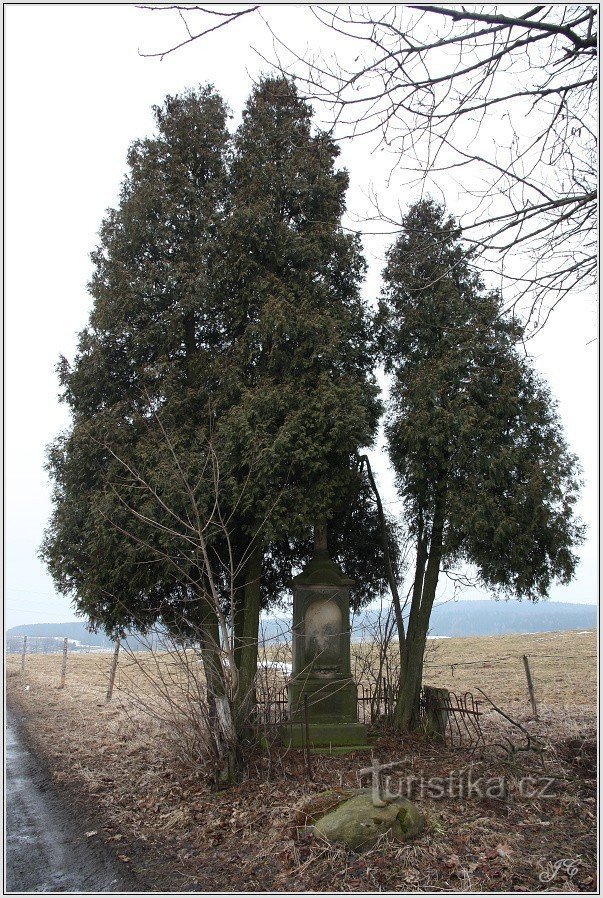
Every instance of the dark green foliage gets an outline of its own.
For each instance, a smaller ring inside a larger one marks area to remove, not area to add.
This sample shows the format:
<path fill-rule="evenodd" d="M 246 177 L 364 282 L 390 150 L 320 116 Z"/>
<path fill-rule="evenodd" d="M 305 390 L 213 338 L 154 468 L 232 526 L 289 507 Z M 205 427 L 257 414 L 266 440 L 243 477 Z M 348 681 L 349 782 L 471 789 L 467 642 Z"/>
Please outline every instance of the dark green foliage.
<path fill-rule="evenodd" d="M 190 576 L 192 559 L 179 538 L 143 525 L 130 509 L 162 521 L 163 512 L 151 493 L 132 473 L 137 471 L 180 516 L 191 505 L 152 412 L 159 411 L 180 458 L 186 458 L 187 474 L 194 483 L 206 461 L 210 420 L 207 385 L 216 380 L 216 361 L 221 345 L 211 271 L 227 194 L 226 161 L 228 142 L 225 105 L 211 87 L 168 99 L 155 112 L 158 136 L 134 143 L 128 155 L 130 173 L 123 185 L 118 209 L 109 210 L 100 230 L 100 245 L 92 255 L 96 270 L 89 286 L 94 302 L 89 325 L 80 336 L 78 353 L 72 367 L 63 359 L 59 369 L 64 398 L 73 413 L 72 426 L 49 450 L 48 467 L 54 482 L 54 511 L 42 550 L 60 590 L 75 596 L 78 609 L 111 631 L 123 626 L 152 624 L 160 615 L 169 620 L 175 608 L 194 602 L 194 583 L 178 575 L 178 565 Z M 209 500 L 207 490 L 198 490 L 196 500 L 206 511 Z M 174 564 L 165 563 L 160 554 L 174 556 Z"/>
<path fill-rule="evenodd" d="M 330 556 L 355 583 L 351 593 L 352 608 L 355 612 L 376 597 L 387 592 L 388 585 L 381 544 L 381 522 L 377 513 L 372 491 L 364 476 L 359 478 L 360 489 L 353 499 L 340 503 L 329 522 L 328 544 Z M 264 558 L 263 577 L 264 588 L 270 597 L 283 596 L 283 606 L 290 600 L 291 571 L 302 567 L 312 555 L 314 546 L 313 537 L 309 535 L 305 540 L 291 538 L 270 544 L 269 551 Z M 394 566 L 401 579 L 399 551 L 400 529 L 393 520 L 388 519 L 386 523 Z"/>
<path fill-rule="evenodd" d="M 378 319 L 380 342 L 387 371 L 394 375 L 386 433 L 399 488 L 414 532 L 432 520 L 437 490 L 446 490 L 443 556 L 448 564 L 463 560 L 476 565 L 486 585 L 531 598 L 545 595 L 553 579 L 570 580 L 576 561 L 572 548 L 580 539 L 581 529 L 571 516 L 579 485 L 577 460 L 567 449 L 550 392 L 515 345 L 523 333 L 517 323 L 503 314 L 500 296 L 486 291 L 472 268 L 454 224 L 434 202 L 422 202 L 413 207 L 404 220 L 404 232 L 389 253 Z"/>
<path fill-rule="evenodd" d="M 54 485 L 54 512 L 41 550 L 61 592 L 74 596 L 78 609 L 110 631 L 162 621 L 176 628 L 195 624 L 200 614 L 199 593 L 204 587 L 198 548 L 187 541 L 186 524 L 197 512 L 211 523 L 207 531 L 214 574 L 227 608 L 229 591 L 224 535 L 213 510 L 217 494 L 230 537 L 235 567 L 240 568 L 238 601 L 242 601 L 243 570 L 252 538 L 263 554 L 261 593 L 263 605 L 274 602 L 289 583 L 293 565 L 306 560 L 315 519 L 331 519 L 331 544 L 345 565 L 363 574 L 360 600 L 381 588 L 379 550 L 364 539 L 361 521 L 372 514 L 369 498 L 359 485 L 354 462 L 357 449 L 372 442 L 380 410 L 371 364 L 369 320 L 358 290 L 365 269 L 357 241 L 339 228 L 348 177 L 333 170 L 338 151 L 327 135 L 312 135 L 310 111 L 286 81 L 267 79 L 254 91 L 234 140 L 227 133 L 225 104 L 210 87 L 169 98 L 155 110 L 157 135 L 133 144 L 118 208 L 109 210 L 101 228 L 90 291 L 94 300 L 89 326 L 82 332 L 74 364 L 60 363 L 62 393 L 73 414 L 72 425 L 49 449 L 48 466 Z"/>
<path fill-rule="evenodd" d="M 475 566 L 484 584 L 504 594 L 535 599 L 546 594 L 553 580 L 568 582 L 577 563 L 573 549 L 582 539 L 582 527 L 572 518 L 579 485 L 577 461 L 565 444 L 551 394 L 516 346 L 523 334 L 519 325 L 503 313 L 500 295 L 485 290 L 462 243 L 455 222 L 435 203 L 423 200 L 412 207 L 403 221 L 403 232 L 389 252 L 377 322 L 379 344 L 387 371 L 392 375 L 392 389 L 386 428 L 389 449 L 409 525 L 417 543 L 414 588 L 406 641 L 400 640 L 407 680 L 401 701 L 411 703 L 403 714 L 415 714 L 417 697 L 416 672 L 420 676 L 423 649 L 440 569 L 464 562 Z"/>
<path fill-rule="evenodd" d="M 241 471 L 251 472 L 242 506 L 253 532 L 262 521 L 265 535 L 272 539 L 307 538 L 309 525 L 321 518 L 331 519 L 342 497 L 349 492 L 354 475 L 351 463 L 358 447 L 372 443 L 380 410 L 372 368 L 369 321 L 358 291 L 365 268 L 357 240 L 340 229 L 348 176 L 333 169 L 338 150 L 327 135 L 311 133 L 310 109 L 285 79 L 266 79 L 255 89 L 244 112 L 242 124 L 236 135 L 232 180 L 232 213 L 227 223 L 222 287 L 232 317 L 233 344 L 228 363 L 229 388 L 218 426 L 229 456 Z"/>
<path fill-rule="evenodd" d="M 89 327 L 81 334 L 78 357 L 70 370 L 64 362 L 62 382 L 66 399 L 75 414 L 90 415 L 143 395 L 143 388 L 163 398 L 169 390 L 189 389 L 188 359 L 196 349 L 212 354 L 220 345 L 219 318 L 210 270 L 226 197 L 225 157 L 227 150 L 226 111 L 220 98 L 210 87 L 178 97 L 167 97 L 163 107 L 154 107 L 158 136 L 135 142 L 128 153 L 129 174 L 122 187 L 119 208 L 110 210 L 100 229 L 100 246 L 91 256 L 96 268 L 89 287 L 94 300 Z"/>

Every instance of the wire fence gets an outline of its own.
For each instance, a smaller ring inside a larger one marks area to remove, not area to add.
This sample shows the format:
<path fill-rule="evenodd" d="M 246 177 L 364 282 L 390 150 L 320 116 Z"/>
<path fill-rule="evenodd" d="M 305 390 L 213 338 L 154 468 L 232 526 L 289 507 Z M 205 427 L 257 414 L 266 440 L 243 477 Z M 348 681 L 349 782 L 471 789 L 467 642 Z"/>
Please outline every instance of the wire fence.
<path fill-rule="evenodd" d="M 450 670 L 452 677 L 455 673 L 455 670 L 474 667 L 483 668 L 487 668 L 493 665 L 509 662 L 521 662 L 524 656 L 522 655 L 510 655 L 497 658 L 488 658 L 454 662 L 440 663 L 424 661 L 424 667 L 432 671 L 441 671 Z M 580 654 L 574 655 L 546 653 L 534 653 L 530 652 L 528 656 L 530 660 L 546 659 L 567 660 L 582 660 L 597 659 L 597 653 L 587 654 Z"/>
<path fill-rule="evenodd" d="M 595 661 L 598 657 L 596 652 L 573 653 L 536 651 L 529 654 L 509 654 L 501 656 L 445 661 L 429 658 L 424 659 L 424 681 L 427 688 L 446 689 L 451 698 L 445 700 L 446 720 L 458 727 L 459 722 L 479 725 L 479 715 L 470 690 L 477 687 L 475 675 L 479 671 L 496 670 L 495 681 L 499 684 L 513 679 L 516 686 L 516 698 L 523 691 L 526 701 L 530 702 L 534 719 L 538 719 L 538 702 L 546 699 L 545 694 L 551 685 L 540 676 L 543 669 L 539 663 L 553 660 L 562 664 Z M 377 675 L 367 667 L 357 669 L 355 679 L 358 688 L 357 719 L 364 724 L 387 723 L 393 720 L 398 688 L 398 670 L 381 666 L 387 675 Z M 259 666 L 257 679 L 258 717 L 264 725 L 271 726 L 287 721 L 289 716 L 288 684 L 292 674 L 290 662 L 265 661 Z M 27 657 L 32 654 L 62 654 L 59 688 L 65 688 L 71 676 L 71 662 L 67 663 L 67 657 L 91 653 L 108 653 L 98 647 L 84 646 L 66 637 L 26 637 L 11 638 L 12 655 L 21 655 L 16 660 L 23 674 L 27 671 Z M 111 701 L 118 663 L 119 643 L 109 651 L 112 656 L 107 672 L 106 702 Z M 269 680 L 266 672 L 269 667 L 279 667 L 274 676 Z M 162 664 L 180 664 L 179 660 L 162 659 Z M 532 678 L 531 664 L 536 668 L 536 679 Z M 488 689 L 488 683 L 482 680 L 478 685 Z M 390 646 L 392 653 L 396 655 L 396 646 Z"/>

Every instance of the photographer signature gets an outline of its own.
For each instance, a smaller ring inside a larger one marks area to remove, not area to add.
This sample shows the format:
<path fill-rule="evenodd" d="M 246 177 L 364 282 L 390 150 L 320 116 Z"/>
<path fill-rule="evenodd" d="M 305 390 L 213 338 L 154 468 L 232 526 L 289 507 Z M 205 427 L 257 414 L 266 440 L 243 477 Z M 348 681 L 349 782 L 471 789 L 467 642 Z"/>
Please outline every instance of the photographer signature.
<path fill-rule="evenodd" d="M 576 858 L 566 858 L 557 860 L 555 863 L 550 865 L 549 869 L 540 873 L 539 878 L 540 882 L 545 883 L 549 883 L 558 877 L 558 873 L 563 872 L 571 879 L 577 874 L 581 859 L 581 855 Z"/>

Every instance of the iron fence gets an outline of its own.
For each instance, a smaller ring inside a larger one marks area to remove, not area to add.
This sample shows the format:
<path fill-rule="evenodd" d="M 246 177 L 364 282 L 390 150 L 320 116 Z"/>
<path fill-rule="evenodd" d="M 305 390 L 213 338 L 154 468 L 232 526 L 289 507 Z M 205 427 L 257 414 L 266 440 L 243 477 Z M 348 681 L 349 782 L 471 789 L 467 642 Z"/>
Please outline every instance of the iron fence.
<path fill-rule="evenodd" d="M 434 690 L 437 694 L 437 701 L 430 701 L 429 691 L 430 687 L 424 687 L 421 693 L 420 706 L 421 719 L 426 729 L 441 737 L 448 745 L 459 747 L 464 746 L 474 749 L 485 741 L 481 728 L 480 719 L 482 713 L 479 701 L 475 699 L 471 691 L 460 694 L 444 689 Z"/>
<path fill-rule="evenodd" d="M 421 691 L 420 714 L 426 729 L 430 729 L 434 735 L 438 735 L 450 746 L 475 748 L 485 742 L 479 721 L 482 714 L 479 701 L 469 692 L 459 694 L 446 690 L 437 690 L 438 699 L 436 703 L 427 701 L 429 686 Z M 360 723 L 370 724 L 392 721 L 395 707 L 395 696 L 393 685 L 384 678 L 372 688 L 362 684 L 358 684 L 357 718 Z M 277 692 L 268 696 L 259 696 L 257 705 L 259 722 L 264 726 L 277 726 L 289 721 L 289 706 L 286 684 Z"/>

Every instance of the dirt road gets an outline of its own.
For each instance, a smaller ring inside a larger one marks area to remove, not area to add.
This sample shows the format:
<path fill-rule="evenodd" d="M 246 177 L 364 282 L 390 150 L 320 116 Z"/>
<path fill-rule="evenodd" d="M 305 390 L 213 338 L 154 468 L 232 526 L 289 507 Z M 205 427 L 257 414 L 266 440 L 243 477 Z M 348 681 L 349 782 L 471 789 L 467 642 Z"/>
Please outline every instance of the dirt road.
<path fill-rule="evenodd" d="M 70 810 L 57 793 L 40 763 L 27 746 L 20 732 L 18 721 L 13 713 L 7 710 L 6 731 L 6 778 L 5 782 L 6 802 L 6 880 L 5 887 L 7 892 L 138 892 L 146 890 L 120 866 L 121 862 L 114 858 L 98 836 L 86 837 L 86 822 L 78 810 Z"/>

